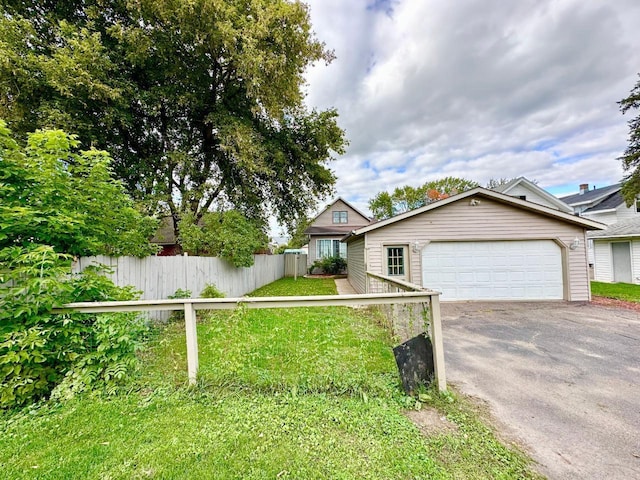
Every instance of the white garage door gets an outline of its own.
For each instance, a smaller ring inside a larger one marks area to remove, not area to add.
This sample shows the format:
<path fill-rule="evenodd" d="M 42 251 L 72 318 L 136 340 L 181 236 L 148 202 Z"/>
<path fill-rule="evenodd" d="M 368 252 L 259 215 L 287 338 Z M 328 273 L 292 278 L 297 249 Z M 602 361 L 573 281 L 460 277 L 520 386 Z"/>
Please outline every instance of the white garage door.
<path fill-rule="evenodd" d="M 444 242 L 433 242 L 424 247 L 422 255 L 423 285 L 442 292 L 441 300 L 515 300 L 538 299 L 563 299 L 563 283 L 561 253 L 559 246 L 551 240 L 533 240 L 529 241 Z"/>

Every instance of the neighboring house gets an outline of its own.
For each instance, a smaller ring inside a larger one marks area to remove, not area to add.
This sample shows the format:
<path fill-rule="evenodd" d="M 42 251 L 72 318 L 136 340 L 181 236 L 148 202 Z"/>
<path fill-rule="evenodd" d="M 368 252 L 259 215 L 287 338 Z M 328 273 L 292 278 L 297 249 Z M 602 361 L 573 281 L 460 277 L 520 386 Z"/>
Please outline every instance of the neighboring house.
<path fill-rule="evenodd" d="M 574 213 L 584 217 L 589 218 L 610 225 L 623 220 L 640 217 L 640 199 L 637 199 L 634 205 L 628 208 L 621 194 L 621 184 L 617 184 L 601 188 L 589 190 L 589 184 L 580 184 L 580 193 L 560 198 L 564 202 L 573 208 Z"/>
<path fill-rule="evenodd" d="M 343 238 L 348 246 L 348 264 L 349 280 L 358 293 L 366 293 L 370 289 L 366 271 L 406 280 L 442 292 L 442 300 L 556 300 L 585 301 L 591 299 L 586 252 L 586 231 L 605 228 L 600 223 L 552 208 L 486 189 L 478 187 L 471 190 L 356 230 Z"/>
<path fill-rule="evenodd" d="M 156 254 L 159 256 L 172 256 L 180 254 L 180 249 L 175 238 L 173 216 L 165 216 L 160 221 L 158 229 L 149 242 L 160 246 L 160 251 Z"/>
<path fill-rule="evenodd" d="M 528 201 L 559 210 L 566 213 L 573 213 L 573 208 L 524 177 L 520 177 L 514 179 L 507 183 L 495 188 L 495 191 L 524 200 Z"/>
<path fill-rule="evenodd" d="M 351 205 L 345 200 L 339 197 L 331 203 L 319 214 L 314 218 L 305 232 L 309 237 L 307 262 L 309 266 L 319 259 L 331 256 L 347 257 L 347 245 L 340 241 L 347 233 L 372 223 L 371 219 Z"/>
<path fill-rule="evenodd" d="M 589 239 L 594 242 L 595 270 L 595 279 L 604 282 L 619 282 L 640 284 L 640 214 L 637 217 L 621 221 L 611 225 L 605 230 L 589 232 Z"/>
<path fill-rule="evenodd" d="M 631 207 L 627 207 L 621 193 L 621 184 L 616 184 L 600 188 L 594 188 L 590 190 L 588 184 L 580 184 L 579 193 L 564 197 L 560 199 L 572 207 L 575 214 L 609 225 L 614 225 L 620 222 L 640 217 L 640 198 Z M 590 266 L 594 268 L 594 279 L 600 281 L 612 281 L 603 279 L 610 276 L 603 277 L 601 273 L 606 271 L 610 262 L 601 268 L 596 267 L 597 259 L 595 253 L 595 246 L 593 240 L 589 238 L 588 245 L 588 257 Z M 602 252 L 598 257 L 602 258 Z"/>

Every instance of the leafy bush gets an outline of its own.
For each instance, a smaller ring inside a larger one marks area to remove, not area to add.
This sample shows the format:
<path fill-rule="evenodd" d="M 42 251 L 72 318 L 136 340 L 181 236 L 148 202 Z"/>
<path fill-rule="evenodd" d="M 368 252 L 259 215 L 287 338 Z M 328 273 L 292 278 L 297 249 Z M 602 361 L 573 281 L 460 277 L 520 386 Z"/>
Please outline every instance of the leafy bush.
<path fill-rule="evenodd" d="M 71 302 L 92 301 L 127 300 L 136 298 L 136 293 L 130 288 L 119 288 L 95 269 L 87 269 L 82 274 L 70 275 L 70 256 L 57 253 L 49 246 L 34 246 L 29 248 L 15 247 L 0 250 L 0 409 L 18 406 L 50 395 L 55 388 L 57 397 L 65 397 L 84 390 L 102 387 L 109 393 L 114 392 L 136 366 L 136 352 L 147 328 L 137 315 L 129 313 L 117 313 L 105 315 L 71 313 L 51 314 L 55 306 Z"/>
<path fill-rule="evenodd" d="M 178 288 L 172 295 L 168 295 L 167 299 L 176 299 L 191 298 L 191 290 Z M 168 320 L 169 322 L 173 322 L 184 321 L 184 311 L 180 310 L 177 310 L 170 313 Z"/>
<path fill-rule="evenodd" d="M 218 289 L 214 284 L 207 284 L 200 294 L 200 298 L 224 298 L 225 294 L 219 290 Z"/>
<path fill-rule="evenodd" d="M 190 298 L 191 296 L 191 291 L 186 289 L 182 289 L 178 288 L 172 295 L 168 295 L 168 299 L 175 299 Z"/>
<path fill-rule="evenodd" d="M 223 212 L 208 212 L 203 215 L 201 222 L 196 223 L 194 215 L 189 214 L 184 216 L 179 223 L 180 236 L 179 240 L 183 249 L 191 255 L 210 255 L 225 259 L 236 267 L 248 267 L 254 264 L 253 253 L 267 245 L 268 239 L 258 224 L 250 220 L 235 209 Z"/>
<path fill-rule="evenodd" d="M 341 257 L 337 256 L 330 256 L 332 257 L 327 257 L 317 260 L 313 263 L 309 269 L 309 272 L 312 273 L 316 269 L 320 269 L 324 273 L 335 275 L 345 272 L 347 267 L 347 263 L 345 259 Z"/>
<path fill-rule="evenodd" d="M 157 251 L 157 246 L 148 242 L 157 227 L 157 221 L 141 214 L 134 202 L 125 192 L 123 184 L 111 177 L 111 157 L 105 152 L 96 150 L 79 151 L 79 143 L 75 137 L 59 130 L 39 131 L 28 135 L 27 147 L 21 147 L 13 138 L 4 121 L 0 119 L 0 217 L 2 224 L 0 231 L 0 248 L 44 244 L 53 246 L 56 251 L 76 255 L 131 255 L 142 257 Z"/>

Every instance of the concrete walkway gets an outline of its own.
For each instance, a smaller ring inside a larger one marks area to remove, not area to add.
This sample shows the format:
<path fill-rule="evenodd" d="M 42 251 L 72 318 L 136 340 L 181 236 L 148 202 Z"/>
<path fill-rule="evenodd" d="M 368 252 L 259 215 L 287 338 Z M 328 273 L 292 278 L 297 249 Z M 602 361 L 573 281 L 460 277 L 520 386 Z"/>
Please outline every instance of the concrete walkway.
<path fill-rule="evenodd" d="M 337 278 L 334 279 L 336 286 L 338 294 L 341 295 L 358 294 L 350 283 L 347 278 Z"/>

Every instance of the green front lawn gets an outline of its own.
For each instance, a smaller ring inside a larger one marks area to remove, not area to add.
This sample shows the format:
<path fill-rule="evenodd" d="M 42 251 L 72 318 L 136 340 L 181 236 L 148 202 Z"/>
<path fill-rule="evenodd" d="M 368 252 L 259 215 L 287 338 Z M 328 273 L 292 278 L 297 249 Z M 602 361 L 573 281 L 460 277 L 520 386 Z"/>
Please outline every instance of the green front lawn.
<path fill-rule="evenodd" d="M 88 395 L 60 404 L 46 404 L 0 415 L 0 479 L 123 478 L 228 478 L 273 479 L 277 478 L 408 479 L 445 478 L 535 478 L 528 459 L 517 451 L 503 445 L 480 420 L 473 407 L 450 394 L 441 395 L 431 389 L 422 400 L 448 418 L 453 427 L 424 436 L 404 414 L 405 409 L 426 407 L 401 393 L 389 336 L 370 312 L 341 307 L 253 310 L 209 314 L 199 322 L 200 376 L 197 388 L 187 388 L 184 328 L 179 322 L 159 328 L 144 355 L 144 368 L 127 394 L 109 398 Z M 333 280 L 285 279 L 258 290 L 255 295 L 295 295 L 336 293 Z"/>
<path fill-rule="evenodd" d="M 592 281 L 591 284 L 591 291 L 592 295 L 632 302 L 640 303 L 640 285 L 621 283 L 608 283 Z"/>

